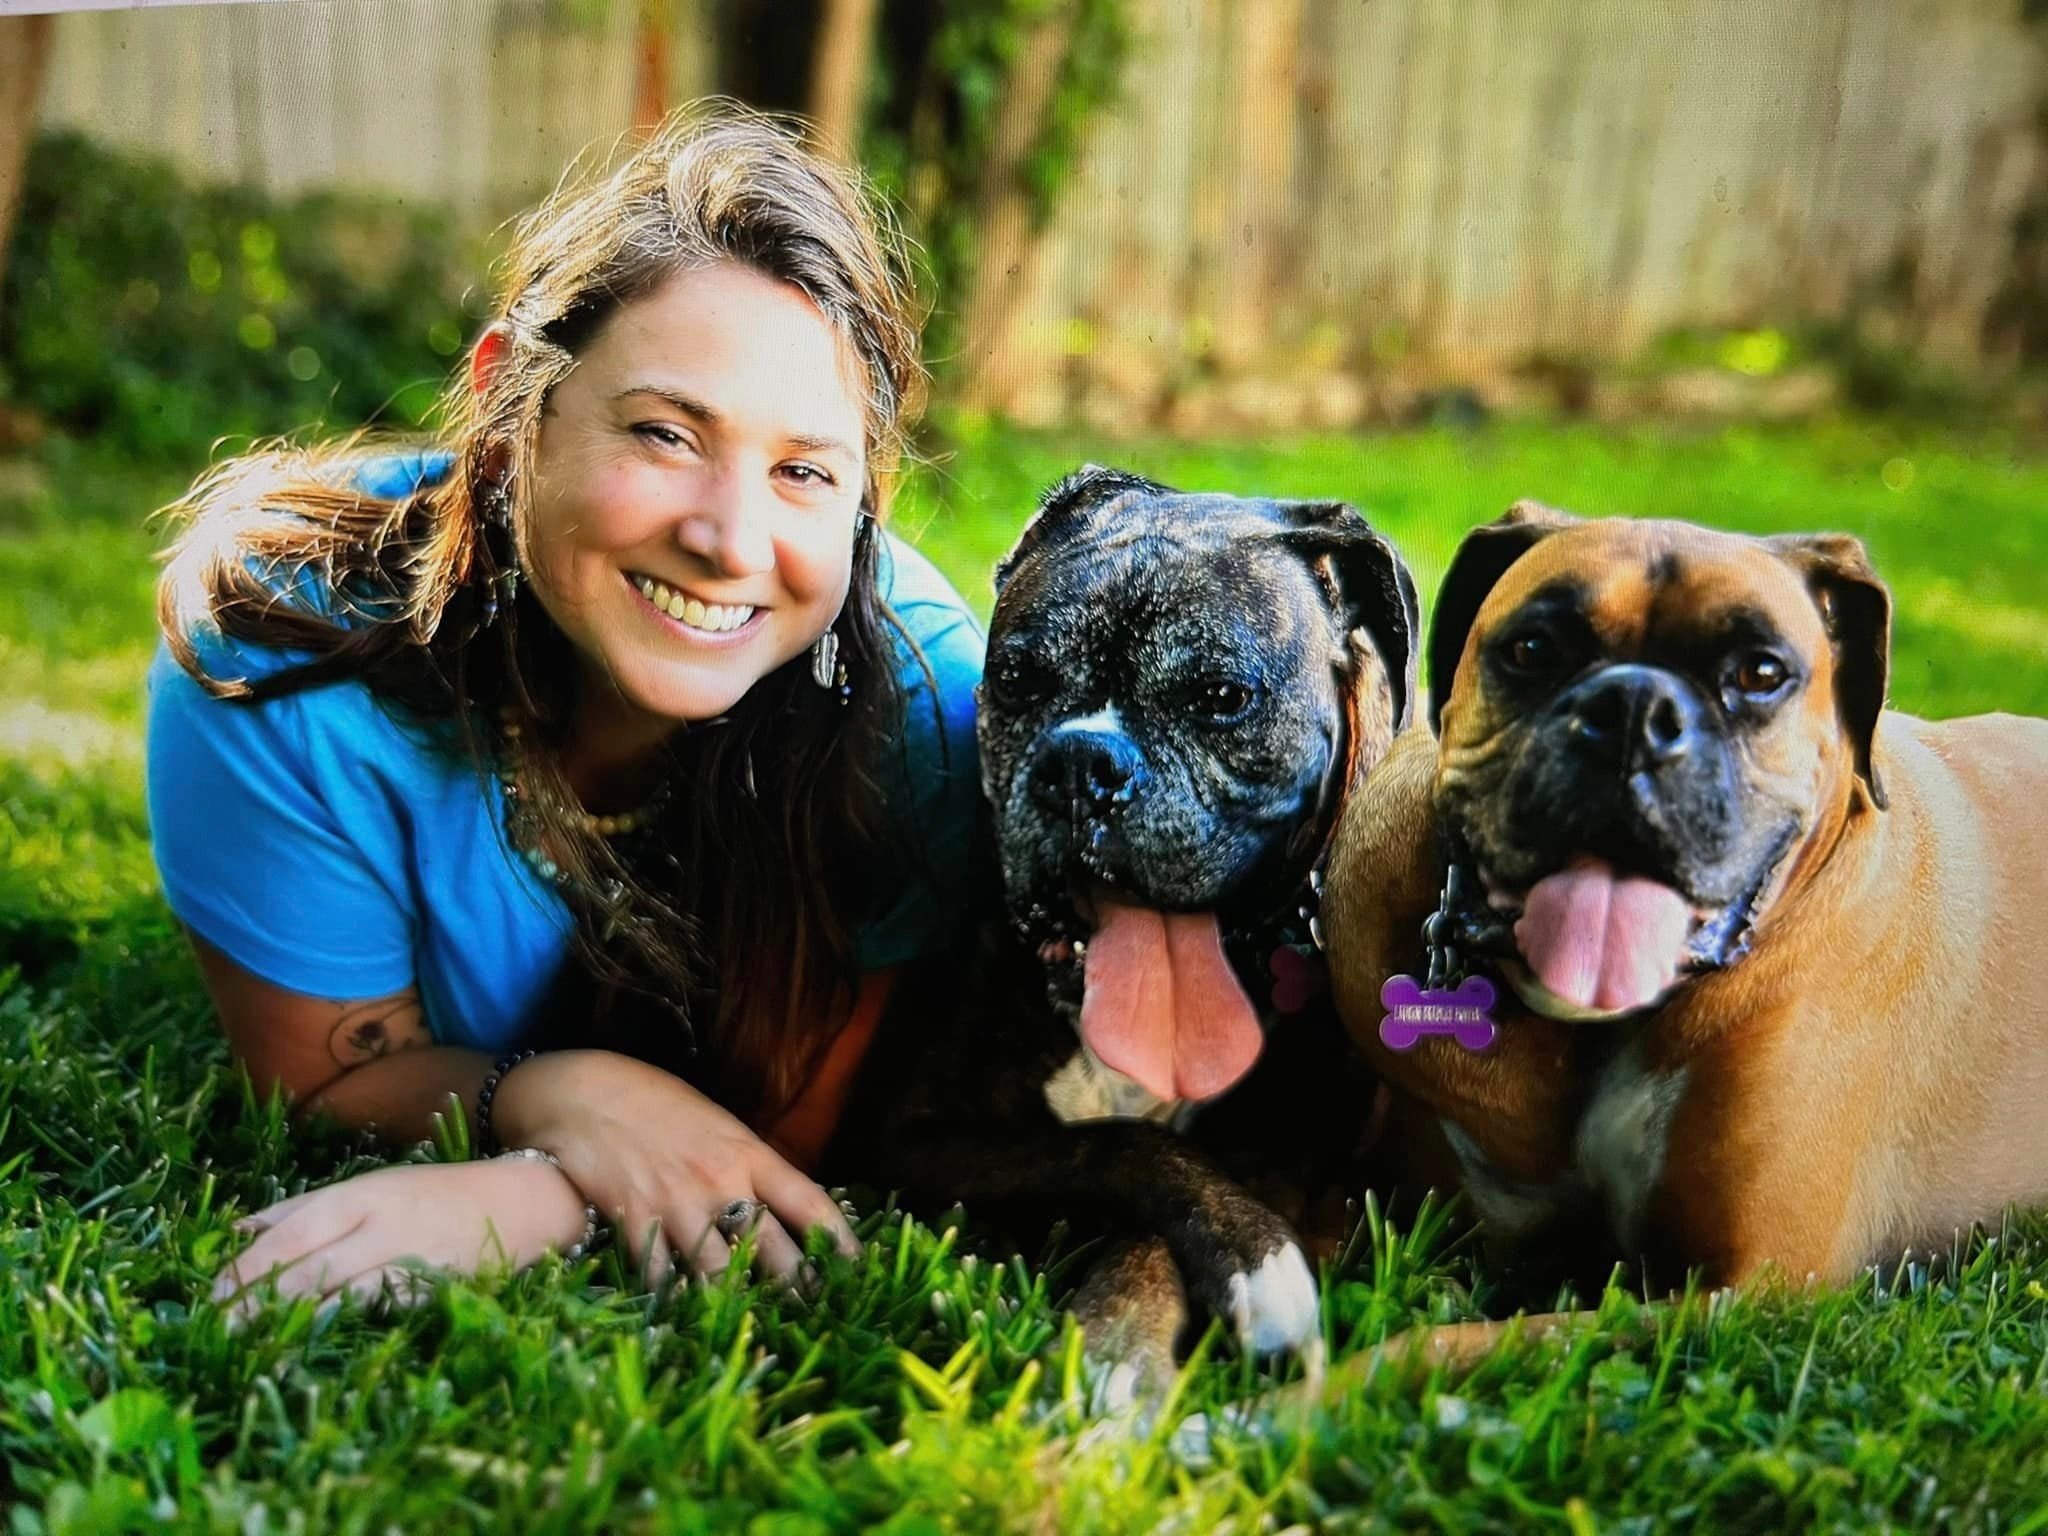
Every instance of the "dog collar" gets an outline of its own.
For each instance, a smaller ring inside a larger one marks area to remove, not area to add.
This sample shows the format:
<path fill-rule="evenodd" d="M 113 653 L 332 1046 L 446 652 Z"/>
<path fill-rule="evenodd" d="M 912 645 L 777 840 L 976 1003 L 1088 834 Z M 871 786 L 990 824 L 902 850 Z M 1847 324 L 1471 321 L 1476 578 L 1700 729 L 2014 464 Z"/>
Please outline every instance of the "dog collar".
<path fill-rule="evenodd" d="M 1498 958 L 1514 954 L 1513 926 L 1484 902 L 1467 847 L 1447 829 L 1439 835 L 1445 877 L 1437 908 L 1424 922 L 1421 935 L 1427 960 L 1426 987 L 1433 990 L 1455 987 L 1469 972 L 1473 958 Z"/>
<path fill-rule="evenodd" d="M 1323 860 L 1321 855 L 1296 889 L 1295 899 L 1280 917 L 1256 926 L 1230 929 L 1225 935 L 1225 945 L 1232 954 L 1240 978 L 1257 977 L 1263 982 L 1263 1012 L 1283 1016 L 1297 1015 L 1327 990 L 1320 908 L 1323 879 Z"/>
<path fill-rule="evenodd" d="M 1497 921 L 1482 927 L 1474 917 L 1468 893 L 1474 884 L 1457 849 L 1446 836 L 1444 885 L 1437 908 L 1423 924 L 1422 939 L 1428 959 L 1424 980 L 1406 972 L 1389 977 L 1379 990 L 1384 1013 L 1379 1032 L 1382 1043 L 1396 1051 L 1412 1050 L 1425 1035 L 1448 1035 L 1468 1051 L 1486 1051 L 1494 1045 L 1500 1029 L 1491 1012 L 1499 998 L 1495 984 L 1487 976 L 1467 975 L 1465 955 L 1500 942 L 1493 929 L 1503 927 Z"/>

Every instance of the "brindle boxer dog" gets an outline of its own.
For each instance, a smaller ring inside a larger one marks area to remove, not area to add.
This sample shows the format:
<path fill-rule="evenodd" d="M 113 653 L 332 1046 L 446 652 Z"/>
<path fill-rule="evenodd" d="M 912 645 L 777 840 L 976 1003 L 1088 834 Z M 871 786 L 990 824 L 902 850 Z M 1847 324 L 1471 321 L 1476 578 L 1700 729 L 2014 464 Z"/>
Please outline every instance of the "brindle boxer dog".
<path fill-rule="evenodd" d="M 1366 1057 L 1395 1087 L 1423 1178 L 1463 1184 L 1492 1236 L 1526 1255 L 1572 1223 L 1596 1235 L 1579 1281 L 1597 1283 L 1613 1259 L 1643 1259 L 1663 1284 L 1696 1267 L 1716 1287 L 1775 1272 L 1835 1283 L 2048 1194 L 2048 722 L 1999 714 L 1932 724 L 1885 710 L 1890 599 L 1855 540 L 1839 535 L 1745 538 L 1670 522 L 1587 522 L 1525 502 L 1466 540 L 1445 579 L 1430 634 L 1434 727 L 1404 736 L 1347 804 L 1333 850 L 1324 911 L 1337 1001 Z M 1443 1037 L 1397 1052 L 1381 1043 L 1381 985 L 1395 973 L 1422 974 L 1424 926 L 1456 864 L 1468 895 L 1447 917 L 1462 958 L 1501 982 L 1498 1043 L 1476 1054 Z"/>
<path fill-rule="evenodd" d="M 1410 712 L 1420 628 L 1413 583 L 1395 551 L 1349 506 L 1184 494 L 1139 477 L 1090 466 L 1053 489 L 998 572 L 978 737 L 1009 919 L 964 966 L 924 968 L 902 980 L 837 1147 L 845 1171 L 977 1205 L 1020 1201 L 1116 1240 L 1075 1301 L 1094 1350 L 1122 1361 L 1124 1386 L 1142 1388 L 1169 1373 L 1190 1297 L 1233 1323 L 1243 1345 L 1261 1353 L 1320 1341 L 1315 1285 L 1292 1225 L 1245 1186 L 1294 1194 L 1345 1181 L 1371 1087 L 1330 1008 L 1302 910 L 1347 787 L 1382 753 Z"/>

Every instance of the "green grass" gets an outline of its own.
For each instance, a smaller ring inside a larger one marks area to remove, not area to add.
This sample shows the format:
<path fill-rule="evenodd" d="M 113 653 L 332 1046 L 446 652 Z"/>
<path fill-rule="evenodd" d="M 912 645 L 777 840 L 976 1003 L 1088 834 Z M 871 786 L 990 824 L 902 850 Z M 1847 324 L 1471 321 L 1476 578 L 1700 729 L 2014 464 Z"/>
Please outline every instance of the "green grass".
<path fill-rule="evenodd" d="M 66 453 L 46 465 L 44 491 L 0 491 L 0 1351 L 0 1502 L 16 1531 L 542 1528 L 781 1532 L 981 1529 L 1784 1530 L 2048 1532 L 2048 1226 L 2036 1219 L 1958 1253 L 1946 1274 L 1915 1269 L 1836 1293 L 1663 1314 L 1645 1341 L 1623 1294 L 1606 1299 L 1612 1327 L 1567 1344 L 1514 1346 L 1459 1382 L 1376 1379 L 1309 1419 L 1229 1421 L 1222 1406 L 1271 1384 L 1210 1339 L 1180 1401 L 1217 1425 L 1206 1454 L 1170 1439 L 1091 1432 L 1073 1339 L 1056 1312 L 1072 1256 L 963 1255 L 966 1240 L 882 1211 L 863 1224 L 870 1250 L 808 1306 L 731 1284 L 657 1301 L 623 1286 L 611 1258 L 441 1289 L 431 1307 L 396 1320 L 298 1307 L 232 1336 L 199 1295 L 228 1251 L 233 1217 L 368 1157 L 362 1146 L 295 1139 L 230 1070 L 153 883 L 140 807 L 140 675 L 152 642 L 146 509 L 174 492 L 177 478 Z M 1862 534 L 1899 597 L 1893 696 L 1901 707 L 1938 716 L 1996 707 L 2048 715 L 2048 463 L 2005 440 L 1847 424 L 1800 432 L 1724 431 L 1698 437 L 1538 427 L 1228 448 L 1093 443 L 968 426 L 903 507 L 904 524 L 985 609 L 989 571 L 1045 482 L 1090 456 L 1193 487 L 1346 498 L 1362 506 L 1409 554 L 1426 595 L 1464 528 L 1527 494 L 1586 512 L 1672 515 L 1754 530 L 1841 528 Z M 1443 1220 L 1402 1233 L 1370 1221 L 1327 1278 L 1330 1337 L 1340 1361 L 1409 1322 L 1475 1315 L 1487 1282 Z"/>

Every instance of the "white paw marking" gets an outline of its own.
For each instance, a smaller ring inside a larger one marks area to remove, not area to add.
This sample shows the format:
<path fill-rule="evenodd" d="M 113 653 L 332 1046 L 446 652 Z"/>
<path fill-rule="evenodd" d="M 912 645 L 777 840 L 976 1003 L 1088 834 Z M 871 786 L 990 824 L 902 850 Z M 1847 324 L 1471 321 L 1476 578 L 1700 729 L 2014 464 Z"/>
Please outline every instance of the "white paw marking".
<path fill-rule="evenodd" d="M 1165 1444 L 1170 1454 L 1193 1470 L 1205 1470 L 1215 1464 L 1217 1443 L 1220 1438 L 1267 1440 L 1275 1429 L 1274 1418 L 1269 1408 L 1249 1403 L 1223 1405 L 1213 1416 L 1199 1413 L 1188 1416 L 1177 1425 Z"/>
<path fill-rule="evenodd" d="M 1300 1348 L 1312 1338 L 1319 1338 L 1319 1299 L 1315 1279 L 1299 1247 L 1291 1242 L 1267 1256 L 1255 1270 L 1230 1276 L 1228 1283 L 1229 1311 L 1241 1344 L 1259 1355 Z"/>
<path fill-rule="evenodd" d="M 1176 1428 L 1169 1441 L 1169 1449 L 1180 1461 L 1197 1469 L 1205 1469 L 1214 1461 L 1213 1434 L 1207 1414 L 1196 1413 L 1183 1420 Z"/>
<path fill-rule="evenodd" d="M 1140 1372 L 1134 1364 L 1126 1361 L 1113 1364 L 1098 1380 L 1094 1394 L 1093 1411 L 1098 1416 L 1118 1415 L 1132 1409 L 1139 1397 Z"/>

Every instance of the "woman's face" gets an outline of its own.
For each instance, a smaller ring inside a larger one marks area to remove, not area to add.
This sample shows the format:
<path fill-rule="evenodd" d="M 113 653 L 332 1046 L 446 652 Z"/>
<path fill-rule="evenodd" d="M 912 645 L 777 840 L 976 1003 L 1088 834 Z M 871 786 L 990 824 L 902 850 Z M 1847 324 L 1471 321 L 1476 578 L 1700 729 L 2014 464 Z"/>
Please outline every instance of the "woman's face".
<path fill-rule="evenodd" d="M 806 650 L 837 617 L 848 589 L 865 464 L 861 410 L 838 334 L 801 291 L 738 265 L 722 264 L 678 275 L 609 318 L 553 393 L 543 414 L 527 527 L 527 556 L 536 597 L 582 655 L 587 671 L 638 710 L 667 721 L 704 720 L 724 713 L 763 677 Z"/>

